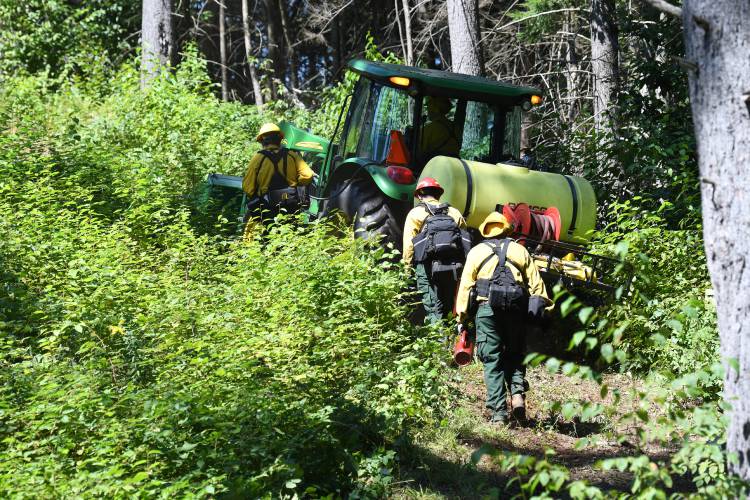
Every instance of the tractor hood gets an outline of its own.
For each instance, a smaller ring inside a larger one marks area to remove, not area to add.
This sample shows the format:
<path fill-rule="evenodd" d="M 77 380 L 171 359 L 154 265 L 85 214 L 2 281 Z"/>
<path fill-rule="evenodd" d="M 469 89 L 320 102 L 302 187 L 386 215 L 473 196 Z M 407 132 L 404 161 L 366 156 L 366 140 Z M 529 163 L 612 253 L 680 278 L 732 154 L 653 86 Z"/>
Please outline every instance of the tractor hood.
<path fill-rule="evenodd" d="M 329 144 L 328 140 L 298 128 L 289 122 L 284 121 L 278 124 L 283 133 L 286 140 L 286 148 L 293 150 L 314 153 L 325 155 Z"/>

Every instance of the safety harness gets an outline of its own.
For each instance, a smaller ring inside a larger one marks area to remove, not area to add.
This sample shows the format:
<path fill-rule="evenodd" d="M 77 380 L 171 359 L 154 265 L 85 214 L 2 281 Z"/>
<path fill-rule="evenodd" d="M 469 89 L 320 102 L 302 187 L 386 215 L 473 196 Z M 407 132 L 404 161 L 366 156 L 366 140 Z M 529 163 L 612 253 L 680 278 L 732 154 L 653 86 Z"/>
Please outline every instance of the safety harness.
<path fill-rule="evenodd" d="M 277 212 L 282 209 L 290 213 L 297 211 L 300 207 L 300 198 L 296 188 L 290 186 L 286 176 L 288 163 L 288 149 L 281 147 L 277 151 L 265 150 L 258 151 L 264 158 L 258 166 L 255 175 L 255 181 L 256 191 L 254 196 L 248 200 L 248 210 L 267 210 L 273 212 Z M 259 196 L 260 187 L 258 183 L 260 173 L 266 159 L 270 161 L 272 165 L 272 176 L 268 187 L 267 196 Z"/>
<path fill-rule="evenodd" d="M 507 238 L 502 240 L 490 240 L 483 243 L 492 248 L 493 253 L 483 260 L 476 273 L 479 274 L 484 267 L 492 258 L 497 257 L 498 263 L 491 277 L 476 280 L 476 288 L 477 296 L 487 297 L 489 305 L 498 310 L 510 312 L 527 312 L 529 294 L 526 284 L 517 282 L 511 270 L 506 263 L 521 271 L 513 262 L 507 259 L 507 250 L 513 240 Z"/>

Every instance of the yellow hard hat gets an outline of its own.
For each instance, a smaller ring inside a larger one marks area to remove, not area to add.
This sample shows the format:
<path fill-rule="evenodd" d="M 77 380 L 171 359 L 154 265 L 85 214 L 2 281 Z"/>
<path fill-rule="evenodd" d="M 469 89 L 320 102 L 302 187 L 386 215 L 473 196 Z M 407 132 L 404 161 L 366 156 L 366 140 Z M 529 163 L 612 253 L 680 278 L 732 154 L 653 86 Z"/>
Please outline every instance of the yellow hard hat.
<path fill-rule="evenodd" d="M 513 228 L 512 224 L 507 219 L 505 216 L 497 212 L 491 212 L 485 219 L 479 227 L 480 233 L 486 238 L 492 238 L 504 235 L 511 232 Z"/>
<path fill-rule="evenodd" d="M 279 133 L 283 139 L 283 134 L 279 126 L 274 123 L 266 123 L 261 126 L 256 137 L 256 141 L 260 142 L 263 136 L 270 133 Z"/>

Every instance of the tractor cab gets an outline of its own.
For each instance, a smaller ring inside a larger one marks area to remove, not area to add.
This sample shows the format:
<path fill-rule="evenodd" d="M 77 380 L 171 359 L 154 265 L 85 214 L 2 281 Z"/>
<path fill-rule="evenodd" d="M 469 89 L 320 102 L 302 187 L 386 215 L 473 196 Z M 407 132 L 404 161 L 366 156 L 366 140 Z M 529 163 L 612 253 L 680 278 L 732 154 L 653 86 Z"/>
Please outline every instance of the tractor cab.
<path fill-rule="evenodd" d="M 519 159 L 521 107 L 531 108 L 531 96 L 538 96 L 539 90 L 507 85 L 482 78 L 417 68 L 355 60 L 350 63 L 350 69 L 362 75 L 354 91 L 338 149 L 337 157 L 344 161 L 351 158 L 365 158 L 374 162 L 386 162 L 393 147 L 403 150 L 408 160 L 408 167 L 417 177 L 428 160 L 440 155 L 493 163 Z"/>

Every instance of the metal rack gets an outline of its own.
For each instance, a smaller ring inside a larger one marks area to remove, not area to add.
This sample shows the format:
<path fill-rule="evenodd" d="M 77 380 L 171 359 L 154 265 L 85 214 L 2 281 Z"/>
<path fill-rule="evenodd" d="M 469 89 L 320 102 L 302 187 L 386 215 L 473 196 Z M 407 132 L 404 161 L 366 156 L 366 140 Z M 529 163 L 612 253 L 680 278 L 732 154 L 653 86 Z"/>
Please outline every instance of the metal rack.
<path fill-rule="evenodd" d="M 603 301 L 612 298 L 618 288 L 628 289 L 633 277 L 633 268 L 629 263 L 613 258 L 588 252 L 585 248 L 579 245 L 549 240 L 541 241 L 523 236 L 517 241 L 525 243 L 526 247 L 532 255 L 546 255 L 546 270 L 540 272 L 545 282 L 549 284 L 561 283 L 564 287 L 573 292 L 597 296 Z M 555 268 L 555 260 L 569 253 L 573 253 L 577 260 L 592 270 L 586 278 L 582 279 L 567 275 Z"/>

